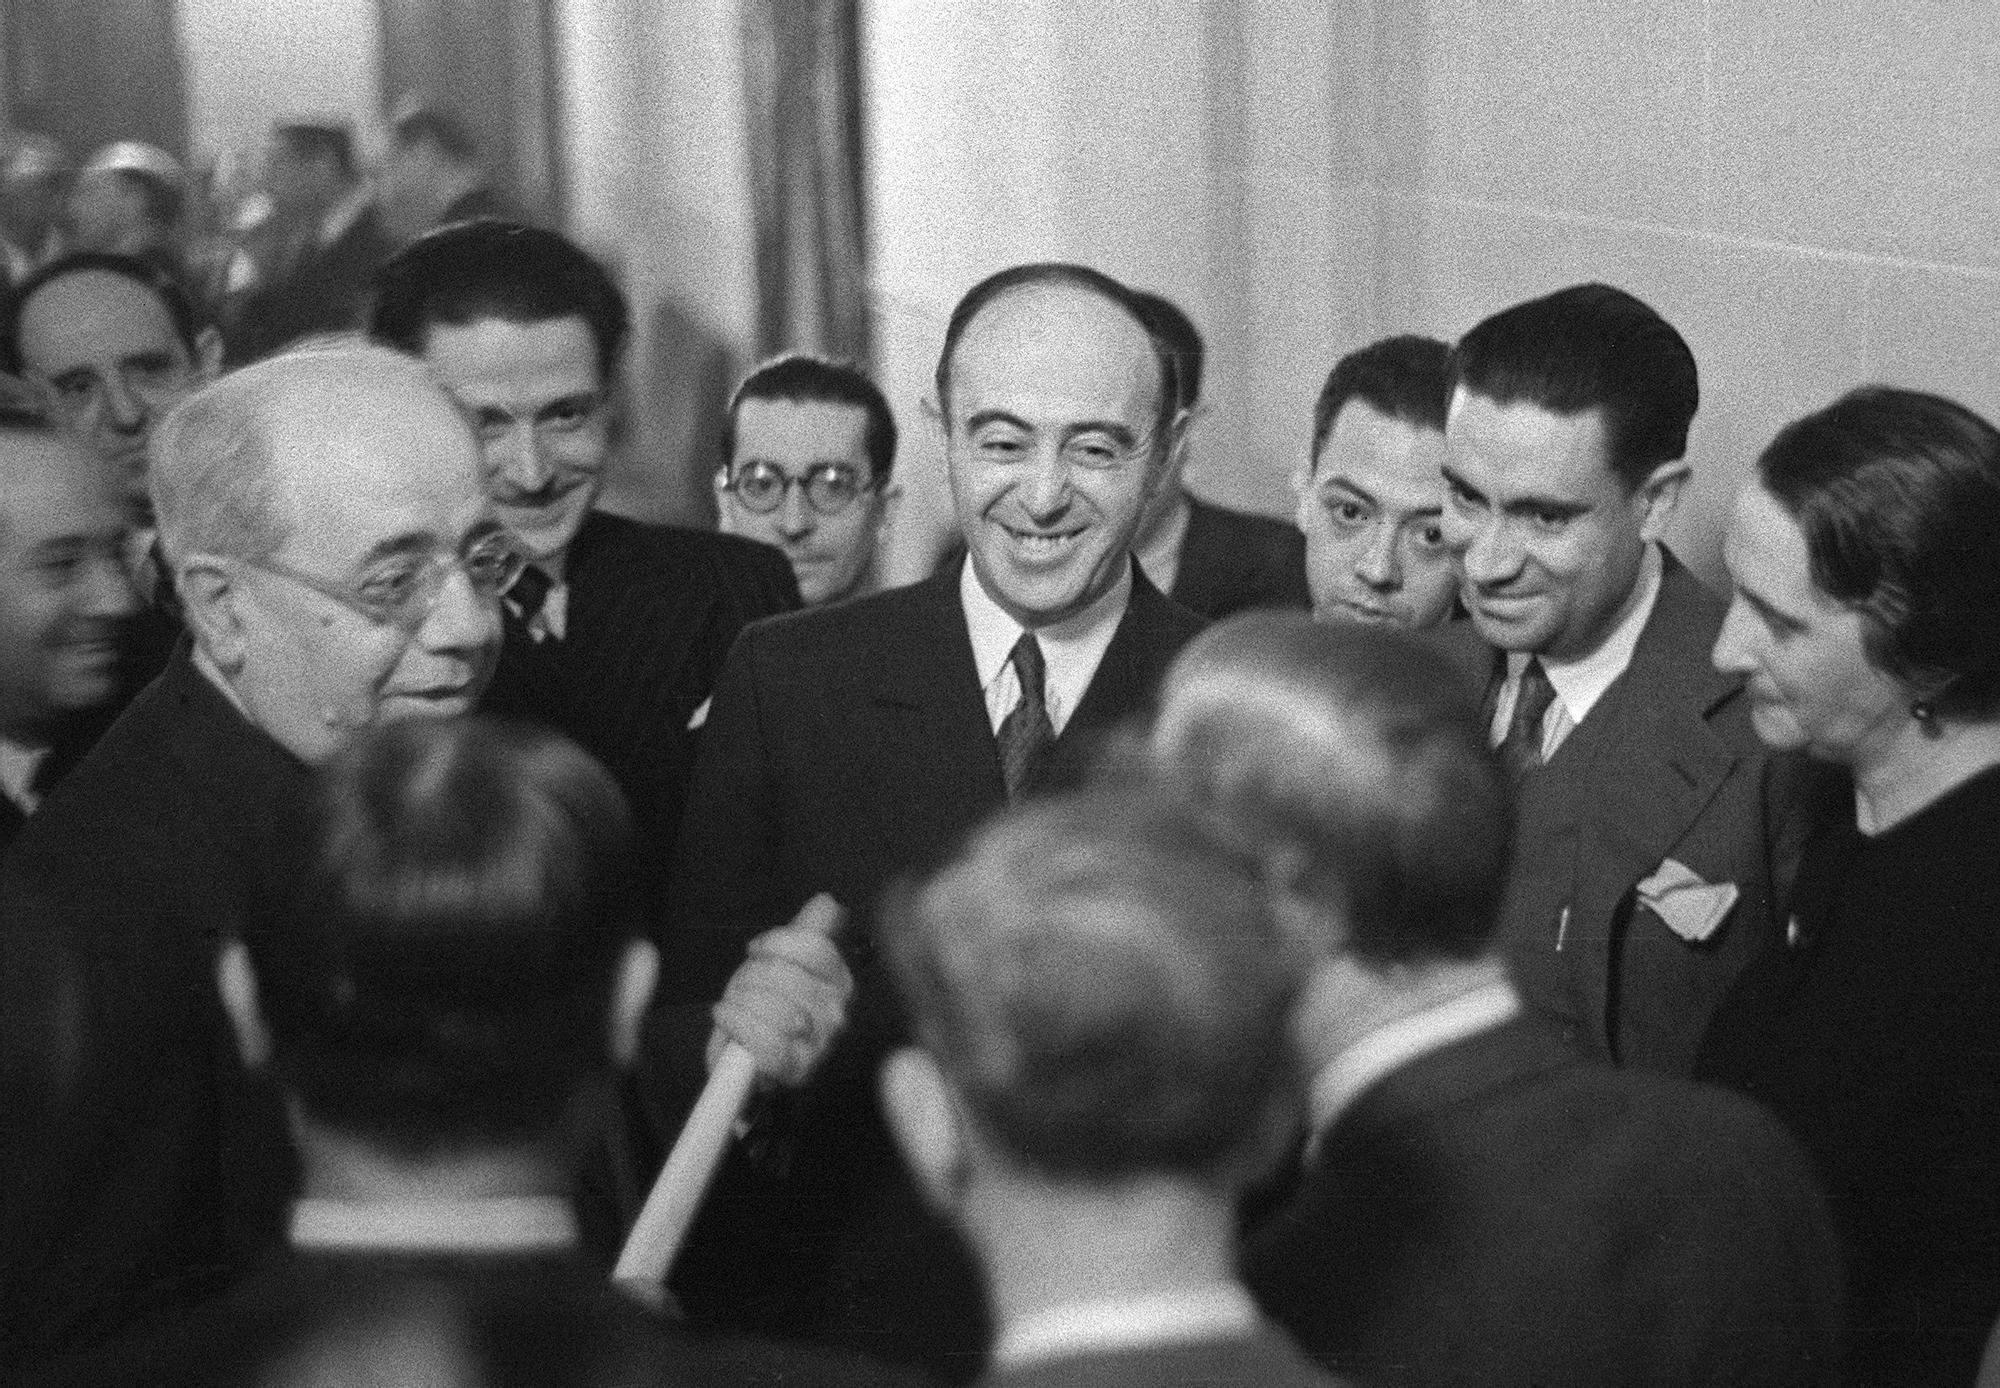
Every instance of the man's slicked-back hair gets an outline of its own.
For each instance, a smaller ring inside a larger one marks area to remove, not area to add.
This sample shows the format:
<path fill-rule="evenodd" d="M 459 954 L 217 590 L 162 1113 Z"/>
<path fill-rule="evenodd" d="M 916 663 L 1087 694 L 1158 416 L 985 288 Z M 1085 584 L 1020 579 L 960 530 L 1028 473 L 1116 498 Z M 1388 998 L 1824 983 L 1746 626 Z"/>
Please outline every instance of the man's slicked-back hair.
<path fill-rule="evenodd" d="M 1783 428 L 1758 460 L 1758 479 L 1796 521 L 1805 539 L 1813 585 L 1860 614 L 1869 655 L 1945 716 L 1987 719 L 2000 712 L 2000 452 L 2000 432 L 1972 410 L 1935 394 L 1872 385 L 1858 389 Z"/>
<path fill-rule="evenodd" d="M 328 161 L 343 180 L 355 177 L 355 168 L 352 132 L 343 126 L 307 121 L 285 121 L 273 126 L 273 136 L 285 145 L 294 158 L 307 162 Z"/>
<path fill-rule="evenodd" d="M 27 305 L 43 287 L 74 274 L 97 271 L 127 279 L 154 296 L 165 310 L 191 362 L 199 356 L 198 337 L 207 325 L 199 317 L 192 297 L 173 273 L 152 260 L 108 252 L 82 251 L 61 255 L 29 275 L 5 297 L 4 317 L 0 317 L 0 369 L 18 376 L 25 366 L 21 340 L 21 326 Z"/>
<path fill-rule="evenodd" d="M 962 854 L 921 889 L 892 891 L 884 928 L 888 954 L 919 1043 L 932 1055 L 985 1134 L 1023 1167 L 1057 1179 L 1107 1183 L 1152 1175 L 1226 1181 L 1255 1162 L 1291 1089 L 1285 1022 L 1301 976 L 1303 956 L 1278 927 L 1251 863 L 1206 834 L 1201 817 L 1163 786 L 1108 785 L 1018 806 L 974 835 Z"/>
<path fill-rule="evenodd" d="M 763 400 L 848 406 L 862 410 L 867 420 L 864 441 L 873 482 L 885 483 L 892 474 L 898 439 L 897 426 L 889 404 L 876 383 L 851 361 L 795 352 L 774 357 L 758 365 L 740 383 L 730 397 L 721 435 L 721 454 L 726 466 L 734 460 L 738 410 L 746 400 Z"/>
<path fill-rule="evenodd" d="M 1267 861 L 1269 874 L 1344 926 L 1344 946 L 1376 965 L 1478 957 L 1490 943 L 1507 860 L 1512 811 L 1503 775 L 1485 740 L 1476 693 L 1456 668 L 1418 635 L 1369 625 L 1316 623 L 1303 613 L 1249 613 L 1211 627 L 1183 650 L 1167 674 L 1153 746 L 1162 766 Z"/>
<path fill-rule="evenodd" d="M 583 318 L 597 347 L 600 381 L 611 382 L 631 325 L 627 301 L 602 265 L 559 233 L 499 219 L 482 218 L 437 228 L 416 239 L 388 261 L 378 273 L 368 332 L 377 340 L 420 357 L 434 326 L 464 327 L 490 318 L 528 326 L 570 317 Z"/>
<path fill-rule="evenodd" d="M 1631 491 L 1657 467 L 1685 456 L 1688 430 L 1699 406 L 1698 368 L 1689 346 L 1678 331 L 1645 302 L 1622 290 L 1600 283 L 1581 284 L 1508 308 L 1479 323 L 1460 340 L 1452 355 L 1452 385 L 1502 405 L 1524 402 L 1563 417 L 1601 410 L 1610 468 Z"/>
<path fill-rule="evenodd" d="M 1179 410 L 1183 393 L 1176 353 L 1155 331 L 1133 290 L 1114 278 L 1091 267 L 1068 262 L 1036 262 L 1013 266 L 993 274 L 972 287 L 958 302 L 948 321 L 934 380 L 939 405 L 949 418 L 950 377 L 956 349 L 964 333 L 983 310 L 1011 292 L 1044 287 L 1066 287 L 1080 290 L 1108 301 L 1128 315 L 1145 332 L 1158 368 L 1159 392 L 1156 416 L 1156 449 L 1166 439 Z"/>
<path fill-rule="evenodd" d="M 1414 427 L 1444 433 L 1450 397 L 1450 347 L 1438 340 L 1416 335 L 1397 335 L 1372 343 L 1341 358 L 1331 370 L 1316 401 L 1310 456 L 1315 468 L 1340 411 L 1356 399 L 1383 415 Z"/>
<path fill-rule="evenodd" d="M 407 101 L 390 118 L 390 133 L 393 141 L 401 147 L 425 143 L 433 144 L 455 163 L 469 163 L 478 158 L 479 146 L 466 124 L 443 108 Z"/>
<path fill-rule="evenodd" d="M 1178 407 L 1191 410 L 1198 404 L 1201 393 L 1205 360 L 1205 344 L 1195 323 L 1180 306 L 1164 296 L 1135 290 L 1134 300 L 1155 338 L 1164 343 L 1175 358 Z"/>
<path fill-rule="evenodd" d="M 405 719 L 368 730 L 321 768 L 298 830 L 303 870 L 287 900 L 270 902 L 247 936 L 280 1080 L 315 1120 L 408 1156 L 534 1139 L 552 1132 L 568 1112 L 582 1079 L 607 1068 L 610 985 L 625 935 L 616 904 L 630 832 L 629 810 L 610 775 L 566 737 L 538 727 L 463 719 Z"/>

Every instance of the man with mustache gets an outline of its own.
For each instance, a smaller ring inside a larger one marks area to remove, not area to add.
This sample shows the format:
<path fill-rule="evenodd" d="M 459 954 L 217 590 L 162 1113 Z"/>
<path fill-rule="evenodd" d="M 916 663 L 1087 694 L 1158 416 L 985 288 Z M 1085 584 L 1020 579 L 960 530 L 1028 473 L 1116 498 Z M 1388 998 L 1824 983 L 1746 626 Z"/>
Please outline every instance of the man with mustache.
<path fill-rule="evenodd" d="M 1718 675 L 1708 660 L 1725 608 L 1660 542 L 1691 469 L 1683 456 L 1699 395 L 1696 363 L 1683 337 L 1647 304 L 1612 286 L 1585 283 L 1505 310 L 1474 327 L 1455 348 L 1446 435 L 1444 537 L 1460 560 L 1470 624 L 1487 645 L 1487 731 L 1517 783 L 1519 827 L 1497 937 L 1528 1003 L 1558 1020 L 1571 1042 L 1622 1065 L 1686 1074 L 1713 1009 L 1742 967 L 1770 937 L 1799 835 L 1790 768 L 1773 761 L 1755 738 L 1740 677 Z"/>
<path fill-rule="evenodd" d="M 748 622 L 799 606 L 797 585 L 783 556 L 767 546 L 701 531 L 643 524 L 596 508 L 610 457 L 619 365 L 630 327 L 627 303 L 602 266 L 556 232 L 488 219 L 442 227 L 395 255 L 380 275 L 369 331 L 374 338 L 424 358 L 475 423 L 485 483 L 501 523 L 515 536 L 531 563 L 505 599 L 503 647 L 487 711 L 545 722 L 577 740 L 609 769 L 633 805 L 640 893 L 655 912 L 666 887 L 699 725 L 729 644 Z"/>

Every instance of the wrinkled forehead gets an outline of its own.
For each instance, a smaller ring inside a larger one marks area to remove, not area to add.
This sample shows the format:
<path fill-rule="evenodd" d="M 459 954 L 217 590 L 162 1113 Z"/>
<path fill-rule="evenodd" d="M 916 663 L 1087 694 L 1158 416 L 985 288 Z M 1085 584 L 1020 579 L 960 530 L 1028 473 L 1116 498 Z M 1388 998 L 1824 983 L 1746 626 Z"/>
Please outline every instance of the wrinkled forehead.
<path fill-rule="evenodd" d="M 483 506 L 476 443 L 462 414 L 440 386 L 415 370 L 388 375 L 364 371 L 347 378 L 321 373 L 286 382 L 259 402 L 257 425 L 267 445 L 273 497 L 294 527 L 311 527 L 317 519 L 337 517 L 365 529 L 405 527 L 414 521 L 435 527 L 439 541 L 456 545 L 467 522 L 465 513 Z"/>
<path fill-rule="evenodd" d="M 1138 405 L 1149 414 L 1157 409 L 1164 384 L 1157 349 L 1143 325 L 1120 305 L 1084 287 L 1064 284 L 1039 284 L 1011 290 L 983 307 L 966 326 L 952 353 L 950 377 L 952 414 L 963 414 L 972 393 L 1031 389 L 1041 393 L 1095 400 L 1111 396 L 1136 396 Z"/>

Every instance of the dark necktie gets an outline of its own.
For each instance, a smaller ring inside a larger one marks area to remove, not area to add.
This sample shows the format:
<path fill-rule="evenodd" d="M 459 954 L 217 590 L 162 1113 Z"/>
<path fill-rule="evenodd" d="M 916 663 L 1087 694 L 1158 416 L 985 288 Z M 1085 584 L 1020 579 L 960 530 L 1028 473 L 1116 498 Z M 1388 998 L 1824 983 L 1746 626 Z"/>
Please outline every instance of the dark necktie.
<path fill-rule="evenodd" d="M 1044 684 L 1045 668 L 1042 652 L 1033 634 L 1024 632 L 1008 656 L 1021 685 L 1021 700 L 1001 723 L 997 736 L 1003 774 L 1010 799 L 1018 798 L 1055 735 L 1047 710 Z"/>
<path fill-rule="evenodd" d="M 549 576 L 536 565 L 530 564 L 523 568 L 520 574 L 504 595 L 504 601 L 508 609 L 524 623 L 531 622 L 541 609 L 553 585 Z"/>
<path fill-rule="evenodd" d="M 1539 658 L 1530 657 L 1523 670 L 1507 730 L 1497 750 L 1511 775 L 1517 778 L 1542 762 L 1543 720 L 1556 694 Z"/>

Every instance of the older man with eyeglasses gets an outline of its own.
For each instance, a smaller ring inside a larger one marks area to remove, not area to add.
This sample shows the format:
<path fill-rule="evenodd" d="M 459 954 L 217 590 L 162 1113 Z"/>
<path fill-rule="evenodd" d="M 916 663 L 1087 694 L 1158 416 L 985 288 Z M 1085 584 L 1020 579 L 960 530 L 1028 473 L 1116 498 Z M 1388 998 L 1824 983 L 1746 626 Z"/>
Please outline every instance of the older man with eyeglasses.
<path fill-rule="evenodd" d="M 777 547 L 790 562 L 805 604 L 815 606 L 862 594 L 876 586 L 875 561 L 883 531 L 900 493 L 891 476 L 899 433 L 888 404 L 875 383 L 852 364 L 794 352 L 766 361 L 744 379 L 732 396 L 722 439 L 725 463 L 714 478 L 722 530 Z"/>
<path fill-rule="evenodd" d="M 464 418 L 422 363 L 381 347 L 340 343 L 285 354 L 226 377 L 181 403 L 154 432 L 151 483 L 163 548 L 190 632 L 163 673 L 38 811 L 0 866 L 0 1294 L 0 1365 L 13 1367 L 169 1318 L 228 1283 L 276 1232 L 292 1174 L 284 1116 L 230 1054 L 210 977 L 215 940 L 247 929 L 298 869 L 287 825 L 316 765 L 377 722 L 468 713 L 483 695 L 500 647 L 502 596 L 526 562 L 482 488 L 478 445 Z M 845 998 L 839 979 L 823 985 L 788 959 L 752 960 L 774 1012 L 787 997 Z"/>

